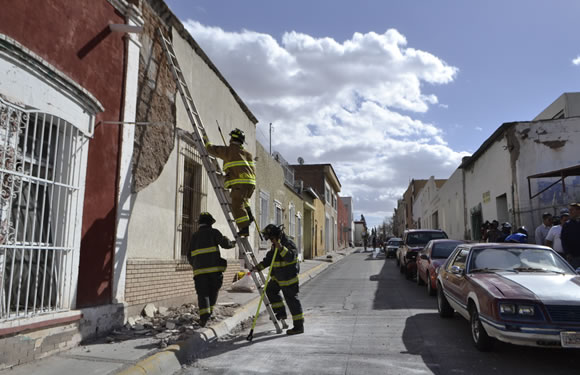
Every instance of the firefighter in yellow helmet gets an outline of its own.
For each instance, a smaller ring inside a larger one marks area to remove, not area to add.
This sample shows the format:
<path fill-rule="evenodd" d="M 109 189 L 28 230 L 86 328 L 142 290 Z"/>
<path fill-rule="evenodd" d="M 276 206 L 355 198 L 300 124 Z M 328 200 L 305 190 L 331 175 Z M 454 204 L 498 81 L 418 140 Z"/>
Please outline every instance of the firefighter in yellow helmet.
<path fill-rule="evenodd" d="M 233 215 L 239 230 L 238 235 L 246 237 L 249 235 L 249 226 L 254 219 L 250 208 L 250 204 L 249 200 L 254 192 L 256 182 L 255 165 L 252 155 L 242 147 L 245 140 L 245 136 L 242 130 L 236 128 L 230 134 L 229 146 L 216 146 L 211 144 L 207 138 L 204 139 L 205 145 L 209 154 L 213 155 L 224 160 L 223 169 L 226 174 L 225 183 L 225 187 L 229 189 L 231 194 Z"/>
<path fill-rule="evenodd" d="M 223 273 L 227 266 L 227 261 L 221 257 L 219 246 L 226 248 L 231 248 L 235 246 L 235 242 L 231 241 L 218 230 L 211 227 L 216 221 L 209 212 L 201 212 L 199 219 L 199 230 L 192 235 L 189 244 L 189 250 L 187 254 L 187 259 L 193 268 L 195 288 L 198 296 L 198 300 L 200 319 L 200 326 L 205 326 L 211 315 L 223 282 Z"/>

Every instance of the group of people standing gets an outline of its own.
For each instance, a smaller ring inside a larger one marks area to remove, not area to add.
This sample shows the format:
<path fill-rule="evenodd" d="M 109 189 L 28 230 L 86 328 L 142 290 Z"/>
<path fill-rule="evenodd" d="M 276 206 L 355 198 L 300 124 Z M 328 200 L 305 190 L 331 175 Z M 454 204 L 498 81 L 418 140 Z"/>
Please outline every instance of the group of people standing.
<path fill-rule="evenodd" d="M 302 307 L 298 298 L 299 286 L 299 267 L 297 246 L 284 234 L 283 227 L 270 224 L 261 232 L 266 240 L 271 241 L 272 247 L 261 262 L 252 266 L 251 272 L 256 272 L 272 266 L 271 279 L 266 288 L 266 294 L 278 319 L 284 321 L 287 317 L 284 299 L 292 316 L 294 327 L 285 332 L 290 335 L 304 333 L 304 320 Z M 197 295 L 200 318 L 199 324 L 204 328 L 211 316 L 223 283 L 223 274 L 227 266 L 227 261 L 221 257 L 220 246 L 226 249 L 235 247 L 236 242 L 229 239 L 212 226 L 216 221 L 209 212 L 202 212 L 199 217 L 199 228 L 190 238 L 187 259 L 193 268 L 194 282 Z M 230 191 L 233 216 L 237 226 L 239 237 L 248 237 L 250 224 L 255 221 L 250 208 L 249 200 L 254 192 L 256 181 L 255 163 L 251 154 L 242 147 L 245 140 L 244 132 L 235 128 L 230 134 L 229 145 L 219 146 L 212 145 L 205 136 L 204 141 L 208 153 L 224 160 L 223 170 L 226 174 L 224 184 Z M 281 291 L 284 298 L 279 295 Z"/>
<path fill-rule="evenodd" d="M 560 210 L 560 215 L 554 217 L 549 213 L 545 212 L 542 216 L 543 223 L 536 228 L 535 235 L 536 244 L 545 245 L 551 247 L 560 254 L 575 268 L 580 267 L 580 203 L 574 202 L 569 205 L 569 208 L 564 208 Z"/>
<path fill-rule="evenodd" d="M 491 222 L 487 221 L 483 224 L 481 231 L 481 237 L 483 242 L 500 242 L 533 243 L 548 246 L 552 248 L 561 255 L 575 268 L 580 267 L 580 203 L 574 202 L 569 205 L 569 208 L 562 208 L 559 213 L 559 216 L 554 216 L 548 212 L 543 213 L 542 218 L 542 224 L 537 227 L 534 232 L 534 240 L 530 241 L 527 229 L 523 225 L 512 232 L 512 225 L 508 222 L 500 224 L 496 219 Z"/>

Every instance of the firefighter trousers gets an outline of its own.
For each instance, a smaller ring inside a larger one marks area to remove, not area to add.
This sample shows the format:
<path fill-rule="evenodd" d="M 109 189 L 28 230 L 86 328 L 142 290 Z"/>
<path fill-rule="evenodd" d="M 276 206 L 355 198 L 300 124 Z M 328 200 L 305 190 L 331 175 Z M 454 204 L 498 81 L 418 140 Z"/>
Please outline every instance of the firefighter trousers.
<path fill-rule="evenodd" d="M 234 218 L 237 225 L 240 230 L 249 226 L 250 224 L 250 215 L 249 217 L 250 202 L 249 200 L 254 192 L 255 186 L 250 184 L 239 184 L 233 186 L 231 190 L 232 208 Z"/>
<path fill-rule="evenodd" d="M 207 321 L 210 317 L 217 300 L 219 291 L 223 283 L 223 276 L 222 272 L 215 272 L 213 273 L 203 274 L 195 276 L 194 279 L 195 287 L 198 298 L 198 303 L 200 319 Z"/>
<path fill-rule="evenodd" d="M 277 280 L 271 279 L 267 286 L 266 293 L 275 314 L 278 319 L 287 319 L 287 316 L 284 300 L 288 306 L 293 320 L 294 326 L 303 326 L 304 320 L 302 307 L 298 298 L 299 288 L 299 283 L 297 282 L 288 286 L 280 286 Z M 280 295 L 280 290 L 283 293 L 284 301 Z"/>

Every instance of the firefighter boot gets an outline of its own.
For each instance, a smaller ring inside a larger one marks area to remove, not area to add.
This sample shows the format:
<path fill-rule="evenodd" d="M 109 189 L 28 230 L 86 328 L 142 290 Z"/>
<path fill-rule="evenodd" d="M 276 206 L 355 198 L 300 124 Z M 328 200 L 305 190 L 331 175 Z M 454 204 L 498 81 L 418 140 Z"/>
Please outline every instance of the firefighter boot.
<path fill-rule="evenodd" d="M 295 321 L 294 323 L 294 327 L 291 329 L 289 329 L 286 331 L 287 335 L 293 335 L 300 334 L 304 333 L 304 326 L 303 321 Z"/>
<path fill-rule="evenodd" d="M 245 227 L 241 229 L 240 230 L 237 234 L 241 237 L 248 237 L 249 235 L 249 227 Z"/>

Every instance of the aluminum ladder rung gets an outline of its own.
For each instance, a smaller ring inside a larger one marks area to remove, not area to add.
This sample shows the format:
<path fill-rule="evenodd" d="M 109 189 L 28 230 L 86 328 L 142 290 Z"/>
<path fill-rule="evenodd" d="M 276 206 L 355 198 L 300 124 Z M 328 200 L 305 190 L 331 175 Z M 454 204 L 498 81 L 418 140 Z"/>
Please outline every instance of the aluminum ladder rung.
<path fill-rule="evenodd" d="M 206 132 L 184 77 L 174 50 L 173 51 L 172 41 L 165 37 L 161 29 L 156 29 L 160 37 L 162 48 L 168 60 L 170 69 L 178 90 L 183 101 L 191 124 L 193 128 L 193 132 L 186 134 L 192 140 L 194 146 L 199 153 L 204 167 L 211 182 L 227 222 L 238 245 L 240 253 L 244 256 L 245 262 L 252 267 L 258 264 L 257 260 L 247 237 L 242 237 L 237 234 L 237 227 L 231 209 L 231 195 L 227 192 L 223 183 L 223 173 L 216 158 L 209 155 L 203 141 L 207 136 Z M 274 325 L 277 333 L 281 333 L 282 329 L 274 313 L 269 300 L 265 294 L 263 302 Z M 250 274 L 255 284 L 259 291 L 263 290 L 266 281 L 262 271 L 250 272 Z"/>

